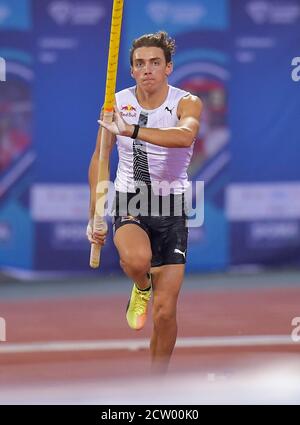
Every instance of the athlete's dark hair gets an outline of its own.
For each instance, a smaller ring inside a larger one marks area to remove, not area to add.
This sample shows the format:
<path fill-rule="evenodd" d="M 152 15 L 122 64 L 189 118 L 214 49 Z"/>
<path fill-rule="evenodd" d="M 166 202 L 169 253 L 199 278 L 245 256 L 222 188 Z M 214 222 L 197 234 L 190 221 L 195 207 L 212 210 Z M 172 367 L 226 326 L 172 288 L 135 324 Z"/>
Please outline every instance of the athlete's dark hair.
<path fill-rule="evenodd" d="M 168 34 L 164 31 L 160 31 L 152 34 L 146 34 L 141 36 L 133 41 L 130 51 L 130 63 L 133 67 L 133 54 L 136 49 L 142 47 L 158 47 L 162 49 L 167 63 L 171 62 L 176 48 L 175 44 L 175 40 L 168 36 Z"/>

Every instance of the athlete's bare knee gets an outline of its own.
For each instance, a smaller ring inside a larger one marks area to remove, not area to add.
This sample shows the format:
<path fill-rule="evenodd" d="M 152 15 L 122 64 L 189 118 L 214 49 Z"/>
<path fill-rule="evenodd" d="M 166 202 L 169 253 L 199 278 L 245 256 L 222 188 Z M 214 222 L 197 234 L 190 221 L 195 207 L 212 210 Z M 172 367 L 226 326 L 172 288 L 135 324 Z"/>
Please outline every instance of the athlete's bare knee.
<path fill-rule="evenodd" d="M 151 260 L 150 255 L 147 255 L 147 253 L 141 253 L 143 252 L 138 253 L 134 252 L 136 253 L 124 253 L 120 258 L 120 264 L 124 271 L 129 272 L 132 274 L 140 275 L 145 274 L 149 271 L 151 264 Z"/>
<path fill-rule="evenodd" d="M 168 327 L 173 324 L 176 324 L 176 309 L 169 306 L 166 306 L 162 304 L 158 305 L 154 307 L 153 305 L 153 323 L 155 328 L 162 328 Z"/>

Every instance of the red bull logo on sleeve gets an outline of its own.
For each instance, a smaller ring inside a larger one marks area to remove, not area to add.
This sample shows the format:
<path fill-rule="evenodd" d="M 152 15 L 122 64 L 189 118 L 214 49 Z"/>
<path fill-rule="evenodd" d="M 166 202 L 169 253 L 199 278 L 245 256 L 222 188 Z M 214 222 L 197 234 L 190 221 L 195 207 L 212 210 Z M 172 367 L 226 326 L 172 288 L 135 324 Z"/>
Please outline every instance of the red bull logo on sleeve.
<path fill-rule="evenodd" d="M 122 105 L 121 108 L 121 114 L 123 117 L 136 118 L 137 114 L 137 109 L 133 106 L 129 104 L 125 105 Z"/>

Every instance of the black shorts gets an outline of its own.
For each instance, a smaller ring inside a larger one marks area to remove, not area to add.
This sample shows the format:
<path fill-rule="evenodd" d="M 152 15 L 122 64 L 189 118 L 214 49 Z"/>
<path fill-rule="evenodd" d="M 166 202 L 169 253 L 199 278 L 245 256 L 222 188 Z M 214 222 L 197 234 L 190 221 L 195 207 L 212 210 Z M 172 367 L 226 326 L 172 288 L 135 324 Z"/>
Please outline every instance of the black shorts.
<path fill-rule="evenodd" d="M 169 217 L 161 216 L 151 217 L 139 216 L 135 217 L 129 216 L 115 216 L 113 219 L 113 227 L 114 235 L 117 229 L 127 224 L 136 224 L 148 234 L 151 243 L 152 255 L 151 267 L 156 267 L 169 264 L 185 264 L 186 260 L 188 233 L 188 230 L 185 217 Z"/>
<path fill-rule="evenodd" d="M 177 264 L 185 264 L 186 261 L 188 234 L 187 222 L 185 213 L 182 210 L 182 215 L 178 216 L 171 215 L 169 216 L 155 215 L 149 216 L 140 215 L 134 216 L 122 213 L 118 214 L 119 210 L 117 206 L 117 215 L 114 215 L 112 221 L 114 234 L 121 227 L 127 224 L 135 224 L 144 230 L 147 234 L 150 240 L 152 252 L 152 257 L 151 266 L 156 267 L 164 265 Z"/>

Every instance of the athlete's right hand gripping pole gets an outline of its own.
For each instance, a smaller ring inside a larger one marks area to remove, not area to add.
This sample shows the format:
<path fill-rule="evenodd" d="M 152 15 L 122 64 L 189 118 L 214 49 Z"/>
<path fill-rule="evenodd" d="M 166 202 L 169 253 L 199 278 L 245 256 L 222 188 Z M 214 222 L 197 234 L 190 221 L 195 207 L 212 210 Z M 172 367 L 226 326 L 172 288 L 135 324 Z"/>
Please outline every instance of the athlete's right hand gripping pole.
<path fill-rule="evenodd" d="M 123 11 L 124 0 L 114 0 L 113 7 L 111 27 L 109 51 L 106 82 L 103 121 L 112 122 L 113 118 L 113 111 L 117 72 L 119 51 Z M 100 149 L 99 162 L 98 181 L 96 191 L 96 200 L 93 230 L 102 233 L 106 233 L 107 229 L 107 224 L 104 216 L 106 197 L 108 191 L 109 179 L 109 156 L 112 137 L 111 133 L 100 127 L 97 138 L 101 138 Z M 99 267 L 100 262 L 101 246 L 97 244 L 91 244 L 90 265 L 93 269 Z"/>

